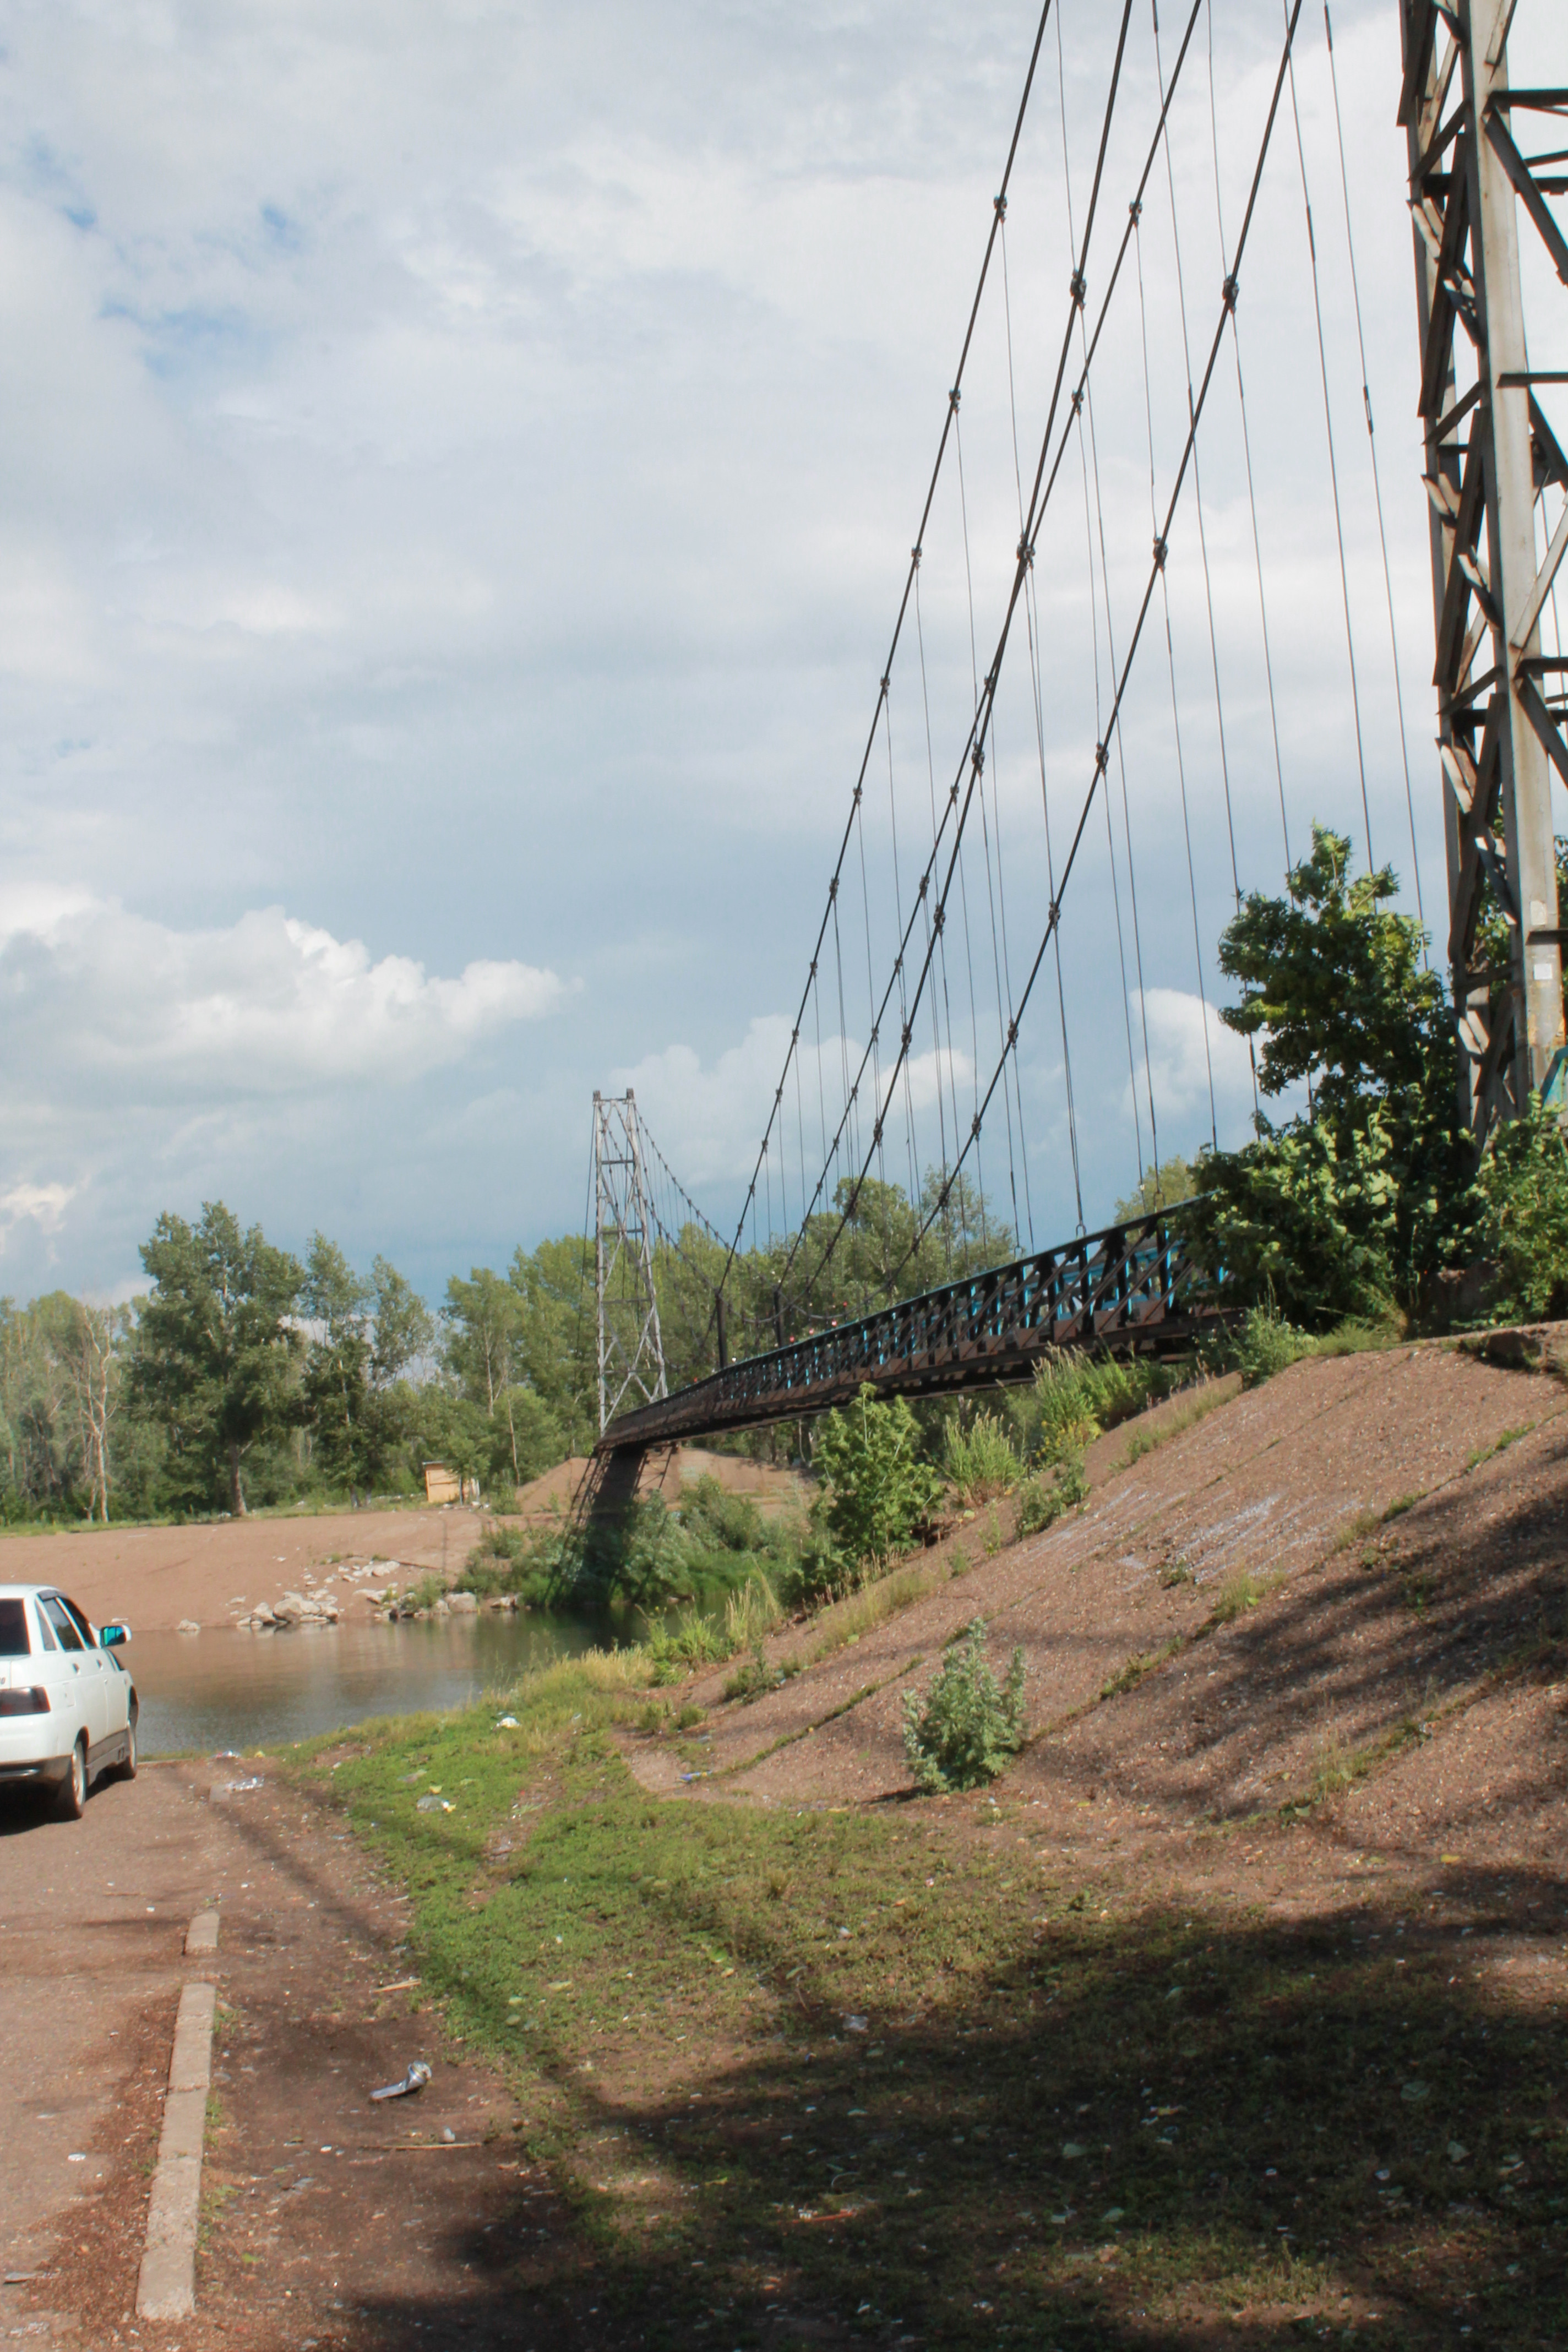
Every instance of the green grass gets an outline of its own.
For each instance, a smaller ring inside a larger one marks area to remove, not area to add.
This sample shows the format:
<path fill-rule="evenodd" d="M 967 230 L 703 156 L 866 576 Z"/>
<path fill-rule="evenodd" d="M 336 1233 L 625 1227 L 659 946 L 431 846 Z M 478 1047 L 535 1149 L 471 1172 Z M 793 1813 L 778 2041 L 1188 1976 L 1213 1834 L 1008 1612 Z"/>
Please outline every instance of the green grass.
<path fill-rule="evenodd" d="M 549 2170 L 565 2217 L 512 2275 L 522 2190 L 504 2176 L 474 2220 L 497 2312 L 527 2309 L 531 2341 L 565 2340 L 582 2277 L 591 2274 L 605 2346 L 767 2346 L 907 2337 L 938 2347 L 1056 2346 L 1076 2352 L 1225 2339 L 1269 2346 L 1344 2326 L 1343 2294 L 1379 2313 L 1377 2343 L 1449 2344 L 1458 2305 L 1479 2343 L 1560 2342 L 1568 2136 L 1560 2026 L 1545 2003 L 1490 1994 L 1455 1948 L 1366 1905 L 1301 1924 L 1149 1900 L 1083 1876 L 1046 1840 L 1060 1829 L 1001 1780 L 986 1799 L 831 1811 L 652 1801 L 630 1777 L 610 1732 L 644 1705 L 645 1663 L 563 1663 L 514 1694 L 519 1730 L 496 1732 L 493 1708 L 358 1728 L 335 1773 L 300 1749 L 293 1768 L 413 1895 L 409 1956 L 452 2032 L 510 2075 L 521 2143 Z M 416 1814 L 415 1796 L 433 1780 L 456 1799 L 452 1814 Z M 1269 2313 L 1252 2333 L 1231 2334 L 1232 2312 Z"/>
<path fill-rule="evenodd" d="M 943 1572 L 912 1563 L 863 1586 L 824 1609 L 815 1620 L 809 1658 L 819 1663 L 852 1643 L 937 1590 Z"/>
<path fill-rule="evenodd" d="M 1239 1570 L 1229 1577 L 1220 1585 L 1203 1631 L 1208 1631 L 1232 1622 L 1258 1606 L 1285 1582 L 1282 1573 L 1273 1572 L 1260 1574 Z"/>

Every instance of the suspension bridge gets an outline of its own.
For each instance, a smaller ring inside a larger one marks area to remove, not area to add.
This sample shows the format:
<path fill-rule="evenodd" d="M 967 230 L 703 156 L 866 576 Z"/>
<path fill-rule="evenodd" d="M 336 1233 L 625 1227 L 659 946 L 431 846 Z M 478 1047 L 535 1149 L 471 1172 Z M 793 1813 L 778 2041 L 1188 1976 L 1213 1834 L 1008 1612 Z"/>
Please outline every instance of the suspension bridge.
<path fill-rule="evenodd" d="M 1160 1204 L 1161 1115 L 1217 1147 L 1226 1087 L 1259 1107 L 1244 1047 L 1213 1022 L 1205 950 L 1251 886 L 1275 889 L 1305 844 L 1292 834 L 1293 709 L 1312 707 L 1344 779 L 1344 825 L 1373 865 L 1373 775 L 1398 779 L 1417 919 L 1426 920 L 1408 728 L 1443 801 L 1449 968 L 1468 1124 L 1477 1141 L 1563 1077 L 1564 1028 L 1552 777 L 1568 786 L 1568 669 L 1555 584 L 1568 540 L 1565 397 L 1568 246 L 1554 205 L 1567 192 L 1568 46 L 1551 0 L 1397 0 L 1402 50 L 1386 104 L 1405 131 L 1416 296 L 1408 379 L 1429 514 L 1433 633 L 1416 658 L 1402 635 L 1363 330 L 1365 252 L 1389 239 L 1353 203 L 1333 22 L 1320 0 L 1255 11 L 1045 4 L 1036 26 L 858 769 L 740 1218 L 728 1236 L 710 1223 L 653 1141 L 632 1095 L 595 1097 L 600 1508 L 629 1496 L 646 1448 L 820 1412 L 858 1391 L 933 1395 L 1027 1377 L 1050 1348 L 1182 1351 L 1215 1311 L 1212 1283 Z M 1085 1223 L 1086 1122 L 1109 1105 L 1131 1135 L 1129 1208 L 1094 1233 Z M 681 1303 L 683 1379 L 669 1389 L 659 1267 Z M 1037 1244 L 1036 1209 L 1077 1216 L 1072 1238 Z M 1295 545 L 1279 548 L 1277 478 L 1301 520 Z"/>

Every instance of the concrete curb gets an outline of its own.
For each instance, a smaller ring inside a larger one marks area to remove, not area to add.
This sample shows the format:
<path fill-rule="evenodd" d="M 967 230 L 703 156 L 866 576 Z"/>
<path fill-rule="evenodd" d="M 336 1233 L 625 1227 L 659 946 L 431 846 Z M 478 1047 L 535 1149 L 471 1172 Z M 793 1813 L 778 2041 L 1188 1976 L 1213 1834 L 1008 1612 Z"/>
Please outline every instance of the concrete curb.
<path fill-rule="evenodd" d="M 171 2320 L 189 2316 L 195 2303 L 195 2267 L 206 2103 L 209 2089 L 216 1988 L 211 1981 L 187 1982 L 181 1994 L 157 2166 L 151 2189 L 144 2251 L 140 2272 L 136 2309 L 142 2319 Z"/>

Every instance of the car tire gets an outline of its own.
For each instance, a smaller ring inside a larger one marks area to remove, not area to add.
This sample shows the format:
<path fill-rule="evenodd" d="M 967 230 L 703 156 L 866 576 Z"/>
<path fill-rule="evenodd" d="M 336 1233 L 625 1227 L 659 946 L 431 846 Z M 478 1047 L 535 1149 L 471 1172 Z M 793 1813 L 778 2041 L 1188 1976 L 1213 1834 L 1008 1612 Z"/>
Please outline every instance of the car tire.
<path fill-rule="evenodd" d="M 137 1730 L 138 1712 L 133 1706 L 128 1715 L 127 1730 L 127 1753 L 122 1762 L 117 1769 L 117 1777 L 125 1782 L 136 1780 L 138 1768 L 137 1747 Z"/>
<path fill-rule="evenodd" d="M 85 1807 L 88 1786 L 88 1768 L 85 1738 L 75 1744 L 67 1774 L 59 1788 L 56 1801 L 56 1815 L 61 1821 L 76 1821 L 81 1819 Z"/>

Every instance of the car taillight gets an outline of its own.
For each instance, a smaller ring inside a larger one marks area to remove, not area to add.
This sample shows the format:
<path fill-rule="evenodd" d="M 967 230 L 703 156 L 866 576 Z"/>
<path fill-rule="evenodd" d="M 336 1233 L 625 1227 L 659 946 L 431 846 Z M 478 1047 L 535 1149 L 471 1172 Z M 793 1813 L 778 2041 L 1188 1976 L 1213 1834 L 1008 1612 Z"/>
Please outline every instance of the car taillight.
<path fill-rule="evenodd" d="M 47 1691 L 39 1685 L 27 1688 L 0 1689 L 0 1717 L 42 1714 L 49 1711 L 50 1704 Z"/>

